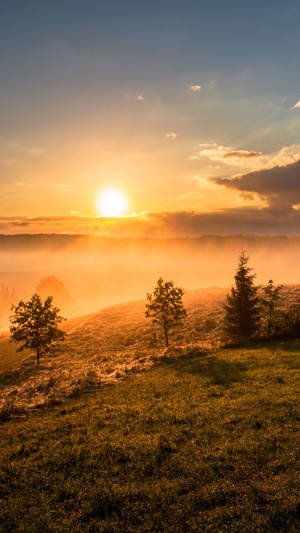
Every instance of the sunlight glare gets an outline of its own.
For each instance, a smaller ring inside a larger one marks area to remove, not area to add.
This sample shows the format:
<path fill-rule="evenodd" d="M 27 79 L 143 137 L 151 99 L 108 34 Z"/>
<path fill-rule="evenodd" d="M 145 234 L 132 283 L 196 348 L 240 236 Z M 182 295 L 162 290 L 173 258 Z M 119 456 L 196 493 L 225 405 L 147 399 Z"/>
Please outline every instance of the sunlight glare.
<path fill-rule="evenodd" d="M 100 193 L 98 199 L 96 203 L 98 214 L 105 217 L 121 217 L 125 215 L 128 203 L 126 197 L 122 191 L 110 188 L 105 190 Z"/>

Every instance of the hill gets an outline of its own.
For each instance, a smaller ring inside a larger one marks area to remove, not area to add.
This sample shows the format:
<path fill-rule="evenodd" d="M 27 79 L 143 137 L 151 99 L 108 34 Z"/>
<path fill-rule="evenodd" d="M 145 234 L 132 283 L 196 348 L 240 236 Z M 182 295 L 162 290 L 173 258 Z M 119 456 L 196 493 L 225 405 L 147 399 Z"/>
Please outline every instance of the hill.
<path fill-rule="evenodd" d="M 32 412 L 23 418 L 7 421 L 0 427 L 2 516 L 2 531 L 43 532 L 143 532 L 156 531 L 181 532 L 186 531 L 254 533 L 298 531 L 300 503 L 296 465 L 299 457 L 299 413 L 297 399 L 300 343 L 296 341 L 275 343 L 250 349 L 218 350 L 204 355 L 201 351 L 181 360 L 164 359 L 161 364 L 136 378 L 132 377 L 117 384 L 111 384 L 78 398 L 69 399 L 62 405 Z M 79 325 L 73 324 L 75 333 Z M 87 325 L 92 317 L 86 317 Z"/>
<path fill-rule="evenodd" d="M 168 350 L 164 349 L 162 340 L 150 321 L 145 318 L 145 301 L 138 301 L 120 304 L 90 315 L 69 320 L 64 324 L 68 334 L 66 342 L 56 354 L 43 358 L 40 367 L 36 367 L 33 354 L 16 352 L 15 345 L 8 343 L 8 335 L 2 335 L 0 342 L 0 370 L 1 374 L 0 407 L 2 416 L 6 417 L 13 413 L 61 401 L 65 398 L 100 385 L 122 379 L 129 375 L 143 372 L 166 357 L 175 358 L 191 355 L 195 351 L 206 351 L 218 348 L 224 300 L 227 290 L 214 288 L 185 292 L 184 303 L 187 310 L 188 318 L 182 327 L 172 334 L 172 345 Z M 284 305 L 300 300 L 300 285 L 285 287 L 282 296 Z"/>

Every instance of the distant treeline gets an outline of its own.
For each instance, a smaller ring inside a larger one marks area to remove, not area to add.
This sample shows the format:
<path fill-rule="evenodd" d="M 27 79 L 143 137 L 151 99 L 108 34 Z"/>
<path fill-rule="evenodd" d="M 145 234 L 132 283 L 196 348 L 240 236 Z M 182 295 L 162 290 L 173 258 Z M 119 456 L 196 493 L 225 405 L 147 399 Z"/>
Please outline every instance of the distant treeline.
<path fill-rule="evenodd" d="M 102 248 L 106 249 L 115 248 L 139 247 L 147 249 L 152 245 L 163 250 L 167 248 L 175 248 L 179 246 L 193 247 L 211 244 L 220 247 L 235 246 L 247 248 L 251 252 L 252 248 L 276 248 L 280 249 L 292 246 L 300 247 L 300 236 L 272 236 L 230 235 L 226 236 L 216 235 L 205 235 L 197 237 L 151 238 L 124 238 L 106 237 L 94 235 L 76 234 L 24 234 L 8 235 L 0 234 L 0 250 L 15 249 L 26 249 L 53 248 L 57 249 L 69 246 L 77 246 L 91 248 Z"/>

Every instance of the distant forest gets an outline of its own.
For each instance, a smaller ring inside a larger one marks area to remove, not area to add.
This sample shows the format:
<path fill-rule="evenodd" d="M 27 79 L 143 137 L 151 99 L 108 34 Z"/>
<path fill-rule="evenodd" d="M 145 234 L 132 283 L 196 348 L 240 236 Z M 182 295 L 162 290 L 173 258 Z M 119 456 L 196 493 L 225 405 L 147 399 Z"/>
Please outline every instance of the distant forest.
<path fill-rule="evenodd" d="M 290 236 L 267 236 L 245 235 L 224 236 L 218 235 L 205 235 L 197 237 L 164 238 L 160 239 L 156 238 L 124 238 L 106 237 L 93 235 L 61 234 L 24 234 L 8 235 L 0 234 L 0 250 L 28 248 L 29 245 L 32 248 L 54 247 L 55 248 L 64 247 L 70 245 L 77 245 L 91 247 L 101 247 L 105 248 L 113 246 L 118 248 L 127 247 L 131 245 L 143 247 L 149 247 L 149 243 L 153 243 L 158 248 L 174 247 L 184 245 L 187 247 L 201 246 L 209 244 L 220 246 L 246 246 L 250 250 L 253 248 L 276 248 L 300 246 L 300 237 Z"/>

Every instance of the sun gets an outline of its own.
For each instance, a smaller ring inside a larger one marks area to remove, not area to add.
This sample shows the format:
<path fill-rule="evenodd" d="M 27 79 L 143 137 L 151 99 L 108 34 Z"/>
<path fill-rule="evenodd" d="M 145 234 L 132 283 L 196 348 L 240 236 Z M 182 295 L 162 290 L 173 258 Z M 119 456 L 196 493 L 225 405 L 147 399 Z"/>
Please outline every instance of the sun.
<path fill-rule="evenodd" d="M 99 216 L 110 217 L 121 217 L 125 215 L 127 209 L 128 203 L 127 199 L 125 195 L 122 191 L 116 189 L 110 188 L 100 192 L 97 200 L 96 205 Z"/>

